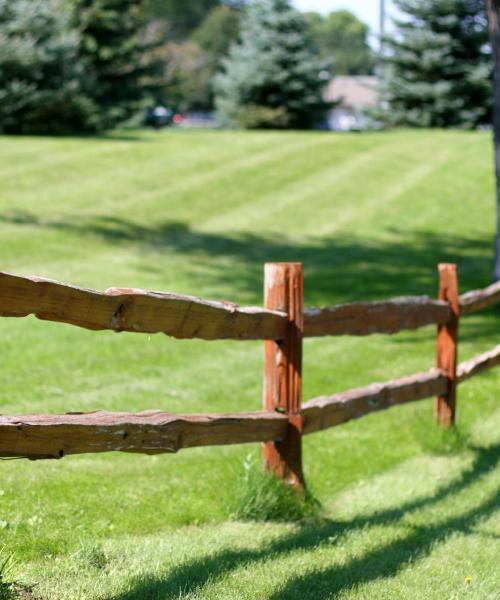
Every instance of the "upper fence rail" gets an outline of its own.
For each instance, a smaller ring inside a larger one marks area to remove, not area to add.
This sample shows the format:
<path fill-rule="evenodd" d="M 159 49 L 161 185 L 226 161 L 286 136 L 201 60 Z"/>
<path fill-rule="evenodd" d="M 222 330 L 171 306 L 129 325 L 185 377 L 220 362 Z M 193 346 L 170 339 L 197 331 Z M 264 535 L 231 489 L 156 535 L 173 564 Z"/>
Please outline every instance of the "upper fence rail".
<path fill-rule="evenodd" d="M 475 290 L 465 293 L 460 296 L 460 310 L 462 315 L 473 313 L 488 307 L 495 303 L 500 302 L 500 281 L 499 281 L 483 289 Z"/>
<path fill-rule="evenodd" d="M 361 336 L 377 333 L 392 334 L 402 330 L 413 330 L 431 324 L 445 324 L 452 318 L 452 311 L 446 302 L 434 300 L 426 296 L 419 297 L 402 297 L 383 301 L 357 302 L 314 309 L 304 309 L 304 337 L 311 337 L 348 335 Z"/>
<path fill-rule="evenodd" d="M 233 339 L 238 340 L 281 340 L 287 335 L 288 317 L 284 312 L 254 307 L 242 307 L 227 301 L 217 302 L 165 292 L 152 292 L 131 288 L 110 288 L 104 292 L 67 285 L 56 281 L 37 277 L 24 277 L 0 272 L 0 317 L 23 317 L 34 314 L 39 319 L 61 322 L 93 330 L 107 330 L 146 333 L 163 333 L 176 338 L 195 338 L 207 340 Z M 356 302 L 319 308 L 304 309 L 303 337 L 351 335 L 391 334 L 404 330 L 413 330 L 429 325 L 444 325 L 453 318 L 449 303 L 424 296 L 394 298 L 383 301 Z M 500 281 L 483 289 L 470 291 L 460 296 L 460 311 L 462 315 L 473 313 L 500 301 Z"/>
<path fill-rule="evenodd" d="M 500 301 L 500 283 L 459 296 L 456 265 L 439 264 L 439 300 L 422 297 L 408 297 L 376 302 L 360 302 L 303 311 L 302 266 L 295 263 L 274 263 L 265 265 L 266 308 L 244 308 L 225 302 L 208 302 L 194 297 L 124 288 L 114 288 L 101 292 L 73 287 L 46 279 L 21 277 L 0 272 L 0 316 L 20 317 L 32 314 L 42 319 L 68 323 L 91 329 L 153 333 L 160 332 L 180 338 L 227 339 L 264 339 L 266 349 L 264 411 L 222 414 L 175 415 L 161 411 L 147 411 L 140 414 L 99 412 L 50 415 L 0 416 L 0 457 L 59 458 L 71 454 L 113 451 L 155 453 L 172 452 L 191 447 L 256 442 L 264 442 L 263 456 L 269 470 L 298 488 L 305 485 L 301 464 L 301 437 L 394 406 L 436 396 L 436 417 L 443 426 L 454 423 L 456 385 L 500 364 L 500 345 L 456 366 L 458 320 L 460 315 L 474 312 Z M 386 333 L 415 328 L 437 323 L 437 368 L 386 382 L 319 397 L 301 404 L 301 357 L 303 336 Z M 438 411 L 444 402 L 449 408 L 449 415 Z"/>
<path fill-rule="evenodd" d="M 212 302 L 193 297 L 161 292 L 151 292 L 130 288 L 111 288 L 104 292 L 70 286 L 51 280 L 35 277 L 22 277 L 0 272 L 0 316 L 11 317 L 22 317 L 33 315 L 40 319 L 66 323 L 93 330 L 107 330 L 146 333 L 164 333 L 176 338 L 196 338 L 208 340 L 225 339 L 279 339 L 285 335 L 287 319 L 285 314 L 260 308 L 242 308 L 228 302 Z"/>

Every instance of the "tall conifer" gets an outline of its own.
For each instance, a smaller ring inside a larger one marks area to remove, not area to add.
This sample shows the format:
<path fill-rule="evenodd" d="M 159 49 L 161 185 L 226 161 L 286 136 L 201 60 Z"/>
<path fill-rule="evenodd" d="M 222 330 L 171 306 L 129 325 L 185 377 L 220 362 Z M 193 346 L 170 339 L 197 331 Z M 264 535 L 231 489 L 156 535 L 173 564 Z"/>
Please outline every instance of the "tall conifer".
<path fill-rule="evenodd" d="M 310 128 L 321 120 L 327 107 L 322 96 L 325 80 L 320 77 L 322 68 L 307 32 L 307 23 L 303 15 L 292 8 L 287 0 L 256 0 L 250 4 L 242 21 L 241 40 L 231 47 L 228 58 L 223 62 L 223 71 L 215 80 L 216 103 L 221 121 L 228 126 L 283 128 Z"/>
<path fill-rule="evenodd" d="M 423 127 L 457 127 L 472 128 L 490 121 L 491 101 L 491 58 L 488 43 L 488 32 L 484 0 L 393 0 L 403 15 L 395 20 L 396 33 L 386 41 L 385 77 L 386 81 L 383 90 L 383 98 L 386 110 L 382 111 L 382 119 L 389 124 Z"/>

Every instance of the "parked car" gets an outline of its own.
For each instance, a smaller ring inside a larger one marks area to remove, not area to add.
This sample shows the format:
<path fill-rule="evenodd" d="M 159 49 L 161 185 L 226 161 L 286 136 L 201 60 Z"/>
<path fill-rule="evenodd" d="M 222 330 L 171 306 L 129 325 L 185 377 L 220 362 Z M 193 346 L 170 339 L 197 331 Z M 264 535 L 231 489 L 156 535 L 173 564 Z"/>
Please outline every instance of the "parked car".
<path fill-rule="evenodd" d="M 158 129 L 170 125 L 173 121 L 175 116 L 172 110 L 162 105 L 158 105 L 153 108 L 147 109 L 145 117 L 145 125 Z"/>

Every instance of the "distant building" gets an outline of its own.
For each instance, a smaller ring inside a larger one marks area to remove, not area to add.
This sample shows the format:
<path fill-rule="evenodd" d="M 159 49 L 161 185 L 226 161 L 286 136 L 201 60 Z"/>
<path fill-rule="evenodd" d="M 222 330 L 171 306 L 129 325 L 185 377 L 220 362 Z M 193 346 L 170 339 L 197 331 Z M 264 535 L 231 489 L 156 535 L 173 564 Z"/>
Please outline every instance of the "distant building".
<path fill-rule="evenodd" d="M 329 128 L 333 130 L 344 131 L 362 130 L 368 128 L 369 120 L 366 115 L 366 110 L 377 107 L 379 96 L 378 88 L 379 80 L 377 76 L 339 76 L 333 78 L 327 88 L 325 96 L 328 101 L 337 103 L 330 112 L 327 119 Z"/>

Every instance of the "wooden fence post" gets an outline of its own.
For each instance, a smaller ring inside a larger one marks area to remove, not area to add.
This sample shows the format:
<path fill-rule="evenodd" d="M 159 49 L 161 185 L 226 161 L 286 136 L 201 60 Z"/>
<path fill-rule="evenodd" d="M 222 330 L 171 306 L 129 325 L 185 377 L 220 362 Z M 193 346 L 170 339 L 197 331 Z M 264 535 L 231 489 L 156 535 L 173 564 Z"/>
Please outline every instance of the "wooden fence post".
<path fill-rule="evenodd" d="M 269 471 L 298 489 L 302 489 L 305 485 L 302 467 L 301 439 L 302 435 L 301 403 L 302 369 L 303 305 L 303 282 L 302 265 L 298 263 L 265 263 L 265 306 L 269 309 L 282 311 L 288 314 L 289 322 L 285 338 L 277 341 L 269 340 L 264 341 L 265 352 L 264 408 L 270 411 L 274 410 L 285 413 L 290 420 L 286 436 L 282 441 L 265 443 L 263 447 L 263 456 L 265 465 Z"/>
<path fill-rule="evenodd" d="M 437 367 L 443 370 L 448 378 L 448 390 L 446 395 L 438 396 L 435 401 L 435 416 L 439 424 L 446 427 L 454 424 L 456 408 L 456 374 L 458 330 L 460 311 L 457 269 L 455 264 L 439 264 L 439 300 L 447 301 L 454 315 L 448 323 L 438 326 L 437 339 Z"/>

